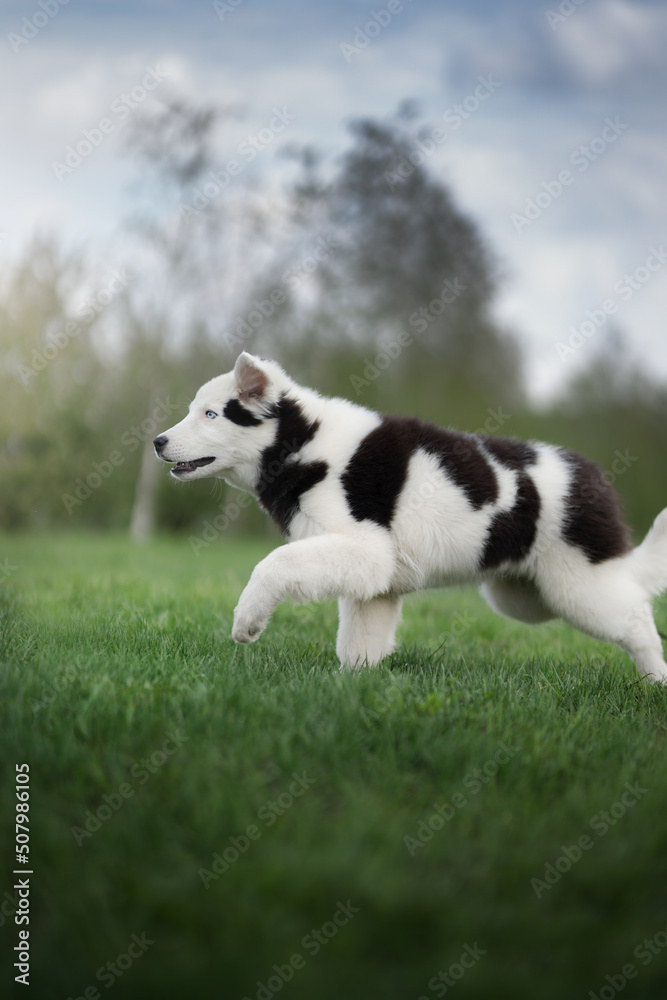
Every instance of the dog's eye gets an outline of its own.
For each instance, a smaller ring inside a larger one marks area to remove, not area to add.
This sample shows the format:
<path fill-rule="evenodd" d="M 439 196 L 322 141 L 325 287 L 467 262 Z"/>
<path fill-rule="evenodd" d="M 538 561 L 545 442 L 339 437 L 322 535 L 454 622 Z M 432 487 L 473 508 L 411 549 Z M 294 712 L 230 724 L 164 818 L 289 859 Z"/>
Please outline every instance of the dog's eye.
<path fill-rule="evenodd" d="M 211 410 L 207 410 L 205 413 L 206 418 L 211 419 L 215 419 L 217 416 L 216 412 Z"/>

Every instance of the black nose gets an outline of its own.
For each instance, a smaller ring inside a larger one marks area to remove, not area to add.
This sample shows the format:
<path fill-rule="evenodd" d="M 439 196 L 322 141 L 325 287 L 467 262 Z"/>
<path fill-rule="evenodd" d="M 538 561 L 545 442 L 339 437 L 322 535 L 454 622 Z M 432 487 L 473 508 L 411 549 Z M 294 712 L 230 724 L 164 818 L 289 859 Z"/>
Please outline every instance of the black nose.
<path fill-rule="evenodd" d="M 157 455 L 159 456 L 167 443 L 168 439 L 165 435 L 160 435 L 153 440 L 154 447 Z"/>

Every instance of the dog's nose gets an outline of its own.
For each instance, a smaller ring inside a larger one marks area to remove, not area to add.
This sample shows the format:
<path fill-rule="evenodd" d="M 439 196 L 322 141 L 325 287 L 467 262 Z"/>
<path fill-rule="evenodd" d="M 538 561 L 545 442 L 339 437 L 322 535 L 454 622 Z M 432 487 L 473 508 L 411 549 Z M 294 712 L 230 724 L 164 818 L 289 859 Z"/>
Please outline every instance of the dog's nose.
<path fill-rule="evenodd" d="M 167 443 L 168 439 L 165 435 L 158 435 L 153 441 L 154 448 L 157 456 L 160 456 L 162 451 Z"/>

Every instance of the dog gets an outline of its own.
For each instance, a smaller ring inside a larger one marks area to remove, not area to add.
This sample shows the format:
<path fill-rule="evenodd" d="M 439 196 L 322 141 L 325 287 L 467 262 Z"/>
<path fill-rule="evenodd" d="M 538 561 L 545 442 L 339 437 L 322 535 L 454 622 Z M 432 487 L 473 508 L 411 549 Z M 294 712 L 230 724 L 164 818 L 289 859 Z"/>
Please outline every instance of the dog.
<path fill-rule="evenodd" d="M 232 638 L 245 644 L 259 639 L 275 607 L 289 596 L 298 602 L 338 598 L 339 620 L 336 648 L 342 669 L 376 665 L 393 651 L 403 596 L 422 589 L 476 583 L 494 612 L 532 625 L 558 617 L 599 640 L 614 642 L 633 659 L 641 675 L 666 683 L 667 667 L 652 612 L 651 599 L 667 589 L 667 508 L 659 514 L 644 541 L 633 549 L 616 494 L 597 464 L 573 452 L 550 444 L 447 430 L 414 418 L 382 415 L 341 398 L 327 398 L 294 382 L 277 363 L 242 352 L 231 372 L 212 379 L 198 390 L 185 419 L 154 439 L 156 456 L 172 464 L 171 475 L 182 482 L 213 476 L 254 495 L 288 540 L 256 565 L 234 611 Z"/>

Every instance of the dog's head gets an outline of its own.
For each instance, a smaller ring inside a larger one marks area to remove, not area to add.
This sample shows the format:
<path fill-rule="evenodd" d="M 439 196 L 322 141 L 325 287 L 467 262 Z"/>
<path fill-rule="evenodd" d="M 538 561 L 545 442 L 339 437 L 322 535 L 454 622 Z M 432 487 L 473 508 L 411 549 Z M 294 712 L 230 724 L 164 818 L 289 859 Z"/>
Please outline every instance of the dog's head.
<path fill-rule="evenodd" d="M 276 433 L 275 411 L 279 398 L 294 385 L 276 362 L 262 360 L 244 352 L 238 358 L 233 371 L 210 380 L 200 388 L 190 406 L 188 415 L 178 424 L 156 437 L 153 442 L 157 457 L 172 464 L 171 475 L 181 481 L 215 476 L 227 479 L 235 485 L 251 485 L 263 450 L 272 444 Z"/>

